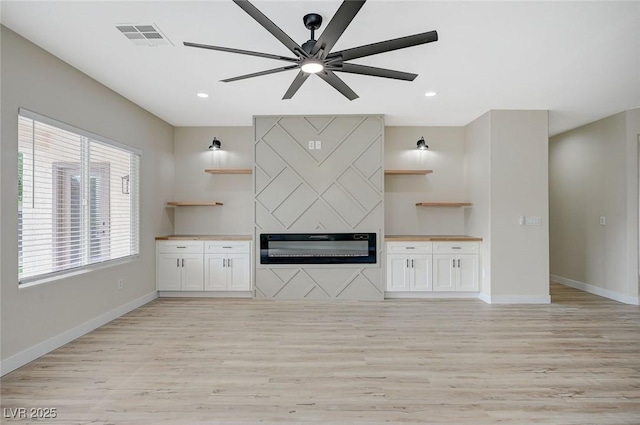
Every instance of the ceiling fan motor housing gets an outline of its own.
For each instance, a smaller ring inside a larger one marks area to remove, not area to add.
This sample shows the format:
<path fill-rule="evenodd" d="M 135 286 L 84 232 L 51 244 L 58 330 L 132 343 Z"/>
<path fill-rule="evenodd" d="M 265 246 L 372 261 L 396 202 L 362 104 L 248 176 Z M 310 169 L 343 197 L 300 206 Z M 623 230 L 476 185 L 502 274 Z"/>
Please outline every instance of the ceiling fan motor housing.
<path fill-rule="evenodd" d="M 322 16 L 316 13 L 311 13 L 304 16 L 303 19 L 304 24 L 307 29 L 313 31 L 319 29 L 322 23 Z"/>

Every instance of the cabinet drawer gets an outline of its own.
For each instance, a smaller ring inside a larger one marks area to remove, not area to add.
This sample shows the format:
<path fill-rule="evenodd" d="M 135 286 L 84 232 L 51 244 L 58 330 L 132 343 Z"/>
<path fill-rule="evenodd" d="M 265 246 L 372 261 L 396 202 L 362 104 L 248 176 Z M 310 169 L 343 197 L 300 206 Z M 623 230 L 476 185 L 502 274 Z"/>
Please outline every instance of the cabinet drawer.
<path fill-rule="evenodd" d="M 386 242 L 386 254 L 400 254 L 423 253 L 432 253 L 433 242 Z"/>
<path fill-rule="evenodd" d="M 205 253 L 250 253 L 250 241 L 205 241 Z"/>
<path fill-rule="evenodd" d="M 201 241 L 162 241 L 158 243 L 157 248 L 159 253 L 166 253 L 170 254 L 181 253 L 203 253 L 204 247 L 204 243 Z"/>
<path fill-rule="evenodd" d="M 436 254 L 463 254 L 479 254 L 479 243 L 475 242 L 435 242 L 433 248 L 433 252 Z"/>

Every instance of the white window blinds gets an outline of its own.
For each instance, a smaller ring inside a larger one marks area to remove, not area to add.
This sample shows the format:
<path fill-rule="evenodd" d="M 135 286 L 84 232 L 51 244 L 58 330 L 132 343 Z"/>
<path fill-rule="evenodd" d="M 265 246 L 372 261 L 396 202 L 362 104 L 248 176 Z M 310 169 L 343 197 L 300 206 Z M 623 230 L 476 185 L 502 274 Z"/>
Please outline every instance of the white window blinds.
<path fill-rule="evenodd" d="M 135 256 L 139 253 L 139 178 L 140 152 L 134 149 L 20 108 L 18 135 L 18 186 L 18 222 L 19 282 L 24 283 L 100 263 Z"/>

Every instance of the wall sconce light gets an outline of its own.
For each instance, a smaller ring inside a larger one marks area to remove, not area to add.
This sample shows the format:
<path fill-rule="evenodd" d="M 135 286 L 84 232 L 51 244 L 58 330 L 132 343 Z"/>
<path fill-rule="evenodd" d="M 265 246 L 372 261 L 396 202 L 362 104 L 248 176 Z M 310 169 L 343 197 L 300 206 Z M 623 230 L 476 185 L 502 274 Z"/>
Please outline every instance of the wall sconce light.
<path fill-rule="evenodd" d="M 214 137 L 213 141 L 212 141 L 210 146 L 207 148 L 210 150 L 221 150 L 221 141 Z"/>
<path fill-rule="evenodd" d="M 427 145 L 425 140 L 424 137 L 421 137 L 417 142 L 417 149 L 420 150 L 425 150 L 429 148 L 429 146 Z"/>

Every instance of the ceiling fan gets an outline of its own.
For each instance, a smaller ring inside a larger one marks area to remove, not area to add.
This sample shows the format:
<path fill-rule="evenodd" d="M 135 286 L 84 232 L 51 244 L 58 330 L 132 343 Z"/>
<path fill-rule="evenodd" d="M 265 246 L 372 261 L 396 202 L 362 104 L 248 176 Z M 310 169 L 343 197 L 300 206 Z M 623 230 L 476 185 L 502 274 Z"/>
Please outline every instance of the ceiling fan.
<path fill-rule="evenodd" d="M 315 32 L 322 25 L 322 17 L 314 12 L 303 17 L 304 26 L 311 31 L 311 39 L 300 45 L 294 41 L 251 3 L 246 0 L 232 0 L 289 49 L 297 57 L 289 57 L 271 54 L 210 45 L 187 42 L 182 43 L 186 46 L 254 56 L 291 62 L 291 65 L 221 80 L 225 82 L 229 82 L 297 69 L 301 69 L 282 99 L 291 99 L 311 73 L 317 75 L 350 100 L 355 100 L 359 96 L 341 80 L 334 72 L 341 72 L 410 81 L 414 81 L 416 74 L 356 64 L 346 62 L 350 60 L 437 41 L 438 37 L 436 30 L 352 48 L 335 52 L 330 51 L 366 1 L 345 0 L 317 40 L 315 40 Z"/>

